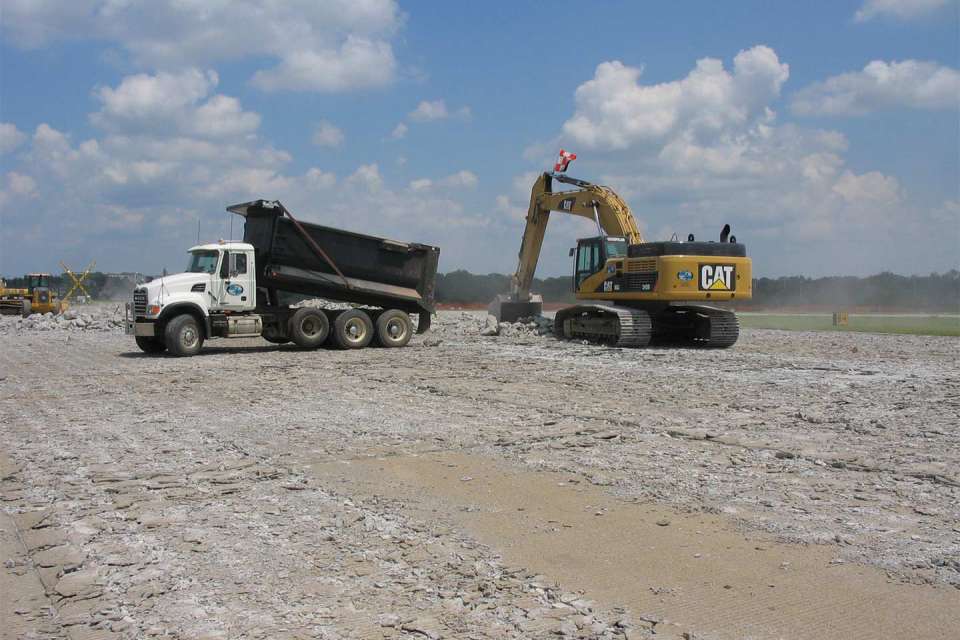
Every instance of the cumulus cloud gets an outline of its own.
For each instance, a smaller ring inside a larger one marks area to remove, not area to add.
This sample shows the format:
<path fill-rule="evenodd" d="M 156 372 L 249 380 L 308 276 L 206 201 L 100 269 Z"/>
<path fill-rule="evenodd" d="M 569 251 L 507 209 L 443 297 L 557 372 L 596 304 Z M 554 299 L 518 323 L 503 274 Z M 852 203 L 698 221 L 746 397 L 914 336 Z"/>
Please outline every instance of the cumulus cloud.
<path fill-rule="evenodd" d="M 256 131 L 260 123 L 260 115 L 244 111 L 237 99 L 220 94 L 210 95 L 220 80 L 215 72 L 190 69 L 177 73 L 137 74 L 123 78 L 117 87 L 99 87 L 93 93 L 102 105 L 101 110 L 90 115 L 90 119 L 97 126 L 113 132 L 137 132 L 163 131 L 210 138 L 218 138 L 247 135 Z"/>
<path fill-rule="evenodd" d="M 211 3 L 192 0 L 177 2 L 94 0 L 75 0 L 65 3 L 48 0 L 13 0 L 4 3 L 2 29 L 7 41 L 23 48 L 39 48 L 57 40 L 90 38 L 115 43 L 143 67 L 166 70 L 187 67 L 203 67 L 221 61 L 242 59 L 271 60 L 276 64 L 256 72 L 252 80 L 257 87 L 269 91 L 282 89 L 333 92 L 381 86 L 392 81 L 397 71 L 392 42 L 405 20 L 394 0 L 295 0 L 263 3 L 250 0 Z"/>
<path fill-rule="evenodd" d="M 790 70 L 769 47 L 759 46 L 739 52 L 728 70 L 719 60 L 701 59 L 689 73 L 673 81 L 649 85 L 642 84 L 642 70 L 615 61 L 600 63 L 593 77 L 580 85 L 575 94 L 575 110 L 555 138 L 530 145 L 527 156 L 545 167 L 559 146 L 580 153 L 578 176 L 611 186 L 631 204 L 640 224 L 656 232 L 647 239 L 665 239 L 674 233 L 714 239 L 725 222 L 731 223 L 737 236 L 748 243 L 758 273 L 871 273 L 890 268 L 886 261 L 890 238 L 905 238 L 909 231 L 927 228 L 949 208 L 934 209 L 917 201 L 895 177 L 870 168 L 855 170 L 846 164 L 849 141 L 841 132 L 782 122 L 774 110 Z M 535 173 L 518 178 L 513 194 L 499 197 L 494 208 L 519 224 Z M 915 270 L 935 269 L 938 263 L 919 255 L 912 257 Z M 923 90 L 925 104 L 936 103 L 938 91 Z M 950 240 L 940 237 L 941 250 L 929 255 L 943 255 Z"/>
<path fill-rule="evenodd" d="M 860 115 L 887 108 L 956 109 L 960 106 L 960 71 L 936 63 L 913 60 L 887 62 L 876 60 L 867 64 L 863 70 L 834 76 L 800 90 L 794 97 L 791 108 L 797 115 Z"/>
<path fill-rule="evenodd" d="M 638 143 L 661 141 L 680 132 L 693 136 L 714 136 L 732 128 L 742 127 L 759 115 L 763 115 L 768 104 L 779 95 L 781 87 L 789 75 L 789 69 L 769 47 L 760 45 L 738 53 L 734 59 L 732 72 L 725 70 L 722 60 L 702 58 L 687 76 L 680 80 L 645 86 L 639 82 L 643 70 L 615 61 L 600 63 L 593 78 L 579 86 L 575 93 L 576 112 L 563 126 L 563 133 L 576 143 L 591 149 L 626 149 Z"/>
<path fill-rule="evenodd" d="M 460 108 L 453 112 L 449 110 L 443 99 L 430 101 L 422 101 L 418 104 L 417 108 L 408 114 L 408 118 L 412 121 L 417 122 L 427 122 L 446 119 L 452 117 L 457 117 L 463 119 L 468 119 L 472 116 L 472 112 L 469 107 L 465 106 Z"/>
<path fill-rule="evenodd" d="M 434 101 L 421 101 L 415 110 L 410 113 L 408 117 L 413 121 L 424 122 L 448 118 L 449 114 L 444 100 L 436 100 Z"/>
<path fill-rule="evenodd" d="M 947 0 L 866 0 L 855 15 L 855 21 L 864 22 L 879 17 L 886 17 L 903 20 L 916 18 L 934 12 L 947 4 Z"/>
<path fill-rule="evenodd" d="M 316 125 L 311 139 L 314 145 L 325 147 L 338 147 L 344 142 L 344 133 L 337 127 L 324 119 Z"/>
<path fill-rule="evenodd" d="M 394 140 L 398 140 L 403 139 L 406 135 L 408 131 L 408 126 L 402 122 L 397 124 L 391 133 L 390 138 Z"/>
<path fill-rule="evenodd" d="M 446 187 L 457 188 L 471 189 L 476 187 L 479 181 L 477 177 L 473 172 L 466 170 L 461 170 L 441 180 L 441 185 Z"/>
<path fill-rule="evenodd" d="M 8 153 L 19 147 L 26 139 L 26 135 L 22 132 L 12 123 L 0 123 L 0 154 Z"/>

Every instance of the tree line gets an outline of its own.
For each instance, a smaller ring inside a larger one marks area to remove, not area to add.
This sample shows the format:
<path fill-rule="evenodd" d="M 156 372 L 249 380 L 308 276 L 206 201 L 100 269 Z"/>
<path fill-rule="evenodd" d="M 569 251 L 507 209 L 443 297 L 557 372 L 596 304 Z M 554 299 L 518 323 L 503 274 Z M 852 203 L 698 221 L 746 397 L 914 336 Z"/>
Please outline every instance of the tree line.
<path fill-rule="evenodd" d="M 904 276 L 886 272 L 862 278 L 850 276 L 811 278 L 800 276 L 753 279 L 753 300 L 736 301 L 737 308 L 766 308 L 810 306 L 851 307 L 958 312 L 960 308 L 960 271 L 952 270 L 942 274 L 937 273 L 921 276 Z M 461 270 L 437 275 L 436 296 L 439 303 L 469 305 L 486 304 L 496 296 L 509 290 L 510 277 L 502 274 L 477 275 Z M 94 299 L 123 299 L 129 296 L 138 278 L 138 274 L 111 274 L 92 272 L 83 283 Z M 542 295 L 546 302 L 563 303 L 575 302 L 571 276 L 534 279 L 532 290 Z M 62 295 L 73 285 L 72 281 L 66 274 L 50 276 L 51 287 Z M 7 287 L 26 287 L 29 280 L 25 276 L 6 278 Z"/>
<path fill-rule="evenodd" d="M 903 276 L 887 272 L 865 277 L 844 276 L 813 278 L 794 276 L 774 278 L 754 278 L 753 283 L 753 299 L 735 302 L 738 308 L 767 308 L 813 306 L 836 307 L 870 307 L 878 309 L 922 310 L 956 312 L 960 311 L 960 271 L 952 270 L 942 274 L 937 273 L 921 276 Z M 462 270 L 438 275 L 436 291 L 438 302 L 452 304 L 473 304 L 490 302 L 495 295 L 509 291 L 509 277 L 501 274 L 476 275 Z M 545 302 L 573 302 L 572 277 L 567 276 L 534 280 L 533 291 L 542 295 Z"/>

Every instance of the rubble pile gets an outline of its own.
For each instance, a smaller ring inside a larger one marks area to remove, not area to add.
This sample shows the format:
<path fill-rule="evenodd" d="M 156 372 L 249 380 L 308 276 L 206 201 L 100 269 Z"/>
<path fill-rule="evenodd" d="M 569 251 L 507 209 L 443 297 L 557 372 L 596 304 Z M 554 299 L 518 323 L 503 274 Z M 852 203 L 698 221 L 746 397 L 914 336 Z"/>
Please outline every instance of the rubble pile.
<path fill-rule="evenodd" d="M 123 308 L 115 303 L 104 305 L 92 305 L 81 309 L 70 308 L 62 314 L 33 314 L 25 318 L 18 316 L 0 316 L 0 334 L 30 332 L 57 331 L 95 331 L 106 332 L 123 330 Z"/>

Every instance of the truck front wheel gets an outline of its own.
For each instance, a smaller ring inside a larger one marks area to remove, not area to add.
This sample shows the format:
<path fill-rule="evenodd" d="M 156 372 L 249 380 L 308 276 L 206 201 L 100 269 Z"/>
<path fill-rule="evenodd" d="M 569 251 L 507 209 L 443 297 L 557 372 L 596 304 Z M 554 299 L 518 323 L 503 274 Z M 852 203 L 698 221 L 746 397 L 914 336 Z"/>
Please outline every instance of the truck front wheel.
<path fill-rule="evenodd" d="M 376 323 L 376 335 L 377 343 L 384 347 L 403 347 L 408 343 L 413 333 L 412 321 L 406 312 L 396 309 L 389 309 L 378 316 Z"/>
<path fill-rule="evenodd" d="M 364 311 L 357 309 L 345 310 L 337 316 L 334 322 L 333 333 L 333 342 L 342 349 L 357 349 L 366 347 L 373 337 L 374 329 L 370 316 Z"/>
<path fill-rule="evenodd" d="M 289 334 L 295 344 L 303 348 L 316 348 L 322 345 L 329 335 L 329 321 L 324 312 L 313 308 L 301 308 L 294 313 L 289 322 Z"/>
<path fill-rule="evenodd" d="M 188 314 L 184 314 L 175 317 L 168 322 L 165 329 L 165 342 L 167 350 L 174 356 L 193 356 L 199 352 L 203 343 L 203 334 L 198 323 L 194 317 Z"/>
<path fill-rule="evenodd" d="M 164 352 L 166 348 L 164 341 L 156 337 L 146 336 L 135 336 L 136 345 L 145 353 L 150 354 L 158 354 Z"/>

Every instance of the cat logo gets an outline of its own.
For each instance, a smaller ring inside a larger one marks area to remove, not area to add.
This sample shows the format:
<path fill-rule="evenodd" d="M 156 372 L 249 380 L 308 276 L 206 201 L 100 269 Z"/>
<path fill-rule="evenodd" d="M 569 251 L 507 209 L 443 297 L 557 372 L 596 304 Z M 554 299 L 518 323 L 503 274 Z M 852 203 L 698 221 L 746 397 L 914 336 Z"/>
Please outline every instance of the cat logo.
<path fill-rule="evenodd" d="M 735 265 L 723 265 L 701 264 L 699 268 L 700 272 L 699 283 L 699 289 L 707 291 L 735 291 Z"/>
<path fill-rule="evenodd" d="M 572 211 L 575 202 L 575 198 L 568 198 L 561 200 L 559 204 L 558 209 L 564 211 Z"/>

